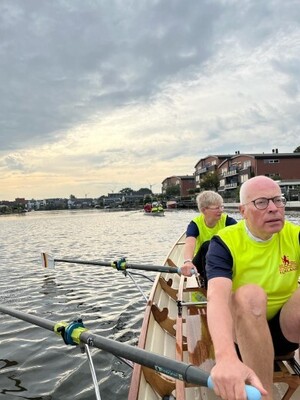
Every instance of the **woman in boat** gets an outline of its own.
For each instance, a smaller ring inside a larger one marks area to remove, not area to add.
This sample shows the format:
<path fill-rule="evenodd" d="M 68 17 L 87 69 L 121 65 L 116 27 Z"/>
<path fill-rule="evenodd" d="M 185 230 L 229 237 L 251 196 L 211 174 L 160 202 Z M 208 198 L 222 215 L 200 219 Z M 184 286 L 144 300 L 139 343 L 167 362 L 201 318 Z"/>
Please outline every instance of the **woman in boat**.
<path fill-rule="evenodd" d="M 150 213 L 152 209 L 152 207 L 151 203 L 146 203 L 144 206 L 144 210 L 146 213 Z"/>
<path fill-rule="evenodd" d="M 161 204 L 158 202 L 156 201 L 152 203 L 152 207 L 151 212 L 154 213 L 158 213 L 163 212 L 163 208 Z"/>
<path fill-rule="evenodd" d="M 285 220 L 285 199 L 278 184 L 267 176 L 257 176 L 248 180 L 241 186 L 240 197 L 240 211 L 243 219 L 235 225 L 222 230 L 212 238 L 206 258 L 206 269 L 208 280 L 208 323 L 215 350 L 216 364 L 211 372 L 216 394 L 226 400 L 246 399 L 244 387 L 245 382 L 252 384 L 261 392 L 264 400 L 273 399 L 273 379 L 274 357 L 292 353 L 299 347 L 300 337 L 300 289 L 297 284 L 300 273 L 300 226 Z"/>
<path fill-rule="evenodd" d="M 184 252 L 184 264 L 181 269 L 181 273 L 187 276 L 191 276 L 193 270 L 197 270 L 204 282 L 205 287 L 207 282 L 205 270 L 205 256 L 208 248 L 209 242 L 213 235 L 226 226 L 236 224 L 236 220 L 224 213 L 223 199 L 217 192 L 207 190 L 200 193 L 196 199 L 197 204 L 200 215 L 196 216 L 189 224 L 187 228 Z"/>

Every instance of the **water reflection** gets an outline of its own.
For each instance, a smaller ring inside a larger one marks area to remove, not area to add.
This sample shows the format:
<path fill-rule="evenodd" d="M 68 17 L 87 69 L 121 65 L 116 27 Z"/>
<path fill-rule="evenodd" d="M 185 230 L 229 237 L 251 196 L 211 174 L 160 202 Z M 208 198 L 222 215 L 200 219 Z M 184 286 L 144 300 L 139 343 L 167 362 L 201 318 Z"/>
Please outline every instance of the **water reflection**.
<path fill-rule="evenodd" d="M 53 295 L 57 293 L 57 286 L 56 279 L 54 275 L 44 275 L 43 283 L 41 287 L 41 293 L 45 295 Z"/>
<path fill-rule="evenodd" d="M 17 378 L 14 373 L 12 373 L 12 371 L 4 371 L 3 376 L 6 376 L 8 380 L 12 382 L 14 388 L 0 388 L 0 394 L 9 395 L 10 395 L 10 399 L 12 393 L 18 393 L 18 399 L 19 398 L 35 400 L 51 400 L 52 398 L 51 396 L 41 397 L 26 397 L 19 395 L 20 392 L 26 392 L 27 390 L 21 383 L 21 379 Z M 10 360 L 6 359 L 0 359 L 0 370 L 3 370 L 12 367 L 14 367 L 13 371 L 15 370 L 18 363 L 15 361 Z"/>

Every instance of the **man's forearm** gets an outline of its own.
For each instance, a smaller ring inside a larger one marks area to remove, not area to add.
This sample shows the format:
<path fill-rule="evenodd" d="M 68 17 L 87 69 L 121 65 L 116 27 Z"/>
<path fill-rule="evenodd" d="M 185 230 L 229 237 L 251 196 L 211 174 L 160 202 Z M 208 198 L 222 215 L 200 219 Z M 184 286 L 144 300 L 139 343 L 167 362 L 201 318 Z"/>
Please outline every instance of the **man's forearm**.
<path fill-rule="evenodd" d="M 231 281 L 225 278 L 216 278 L 209 282 L 207 311 L 209 331 L 213 341 L 216 359 L 217 360 L 222 357 L 237 357 L 234 342 L 234 332 L 232 315 L 230 310 L 231 290 Z"/>
<path fill-rule="evenodd" d="M 216 361 L 220 358 L 229 357 L 237 357 L 234 343 L 233 330 L 233 326 L 231 313 L 228 307 L 223 304 L 219 304 L 216 302 L 212 302 L 208 301 L 208 323 L 209 329 L 214 346 Z"/>

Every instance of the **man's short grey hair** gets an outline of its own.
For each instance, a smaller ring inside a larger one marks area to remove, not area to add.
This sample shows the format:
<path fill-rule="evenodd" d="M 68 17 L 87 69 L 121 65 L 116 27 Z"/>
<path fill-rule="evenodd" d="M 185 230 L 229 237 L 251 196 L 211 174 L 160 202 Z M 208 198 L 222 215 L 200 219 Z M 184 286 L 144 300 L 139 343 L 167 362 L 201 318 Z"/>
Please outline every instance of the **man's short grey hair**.
<path fill-rule="evenodd" d="M 248 181 L 246 181 L 241 185 L 239 195 L 240 200 L 240 204 L 244 205 L 247 201 L 246 197 L 246 193 L 245 192 L 247 188 L 247 184 L 245 183 Z"/>
<path fill-rule="evenodd" d="M 201 209 L 204 208 L 211 206 L 218 206 L 223 204 L 223 199 L 221 195 L 216 192 L 208 190 L 202 192 L 197 195 L 196 200 L 199 211 L 201 212 Z"/>

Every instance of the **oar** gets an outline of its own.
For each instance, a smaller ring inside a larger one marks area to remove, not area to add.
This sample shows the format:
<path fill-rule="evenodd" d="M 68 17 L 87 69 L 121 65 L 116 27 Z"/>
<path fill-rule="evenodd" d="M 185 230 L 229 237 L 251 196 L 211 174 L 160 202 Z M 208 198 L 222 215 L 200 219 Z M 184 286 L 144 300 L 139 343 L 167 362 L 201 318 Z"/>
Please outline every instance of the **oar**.
<path fill-rule="evenodd" d="M 67 263 L 88 265 L 110 267 L 112 267 L 118 270 L 122 270 L 131 269 L 140 270 L 161 272 L 172 273 L 176 273 L 181 274 L 181 268 L 174 267 L 170 266 L 144 265 L 128 263 L 125 258 L 121 258 L 120 260 L 111 262 L 99 261 L 93 261 L 73 259 L 55 258 L 47 253 L 41 253 L 42 265 L 45 268 L 54 268 L 56 263 Z"/>
<path fill-rule="evenodd" d="M 138 364 L 148 367 L 171 377 L 201 386 L 212 387 L 212 381 L 208 373 L 193 365 L 171 359 L 157 354 L 151 353 L 137 347 L 133 347 L 124 343 L 119 342 L 94 334 L 86 329 L 80 320 L 69 323 L 63 322 L 55 323 L 49 320 L 39 317 L 6 307 L 0 305 L 0 312 L 4 313 L 54 332 L 61 334 L 66 344 L 76 345 L 82 343 L 99 348 L 112 354 L 118 357 L 122 357 L 130 360 Z M 253 386 L 245 385 L 248 400 L 261 400 L 261 393 Z"/>

